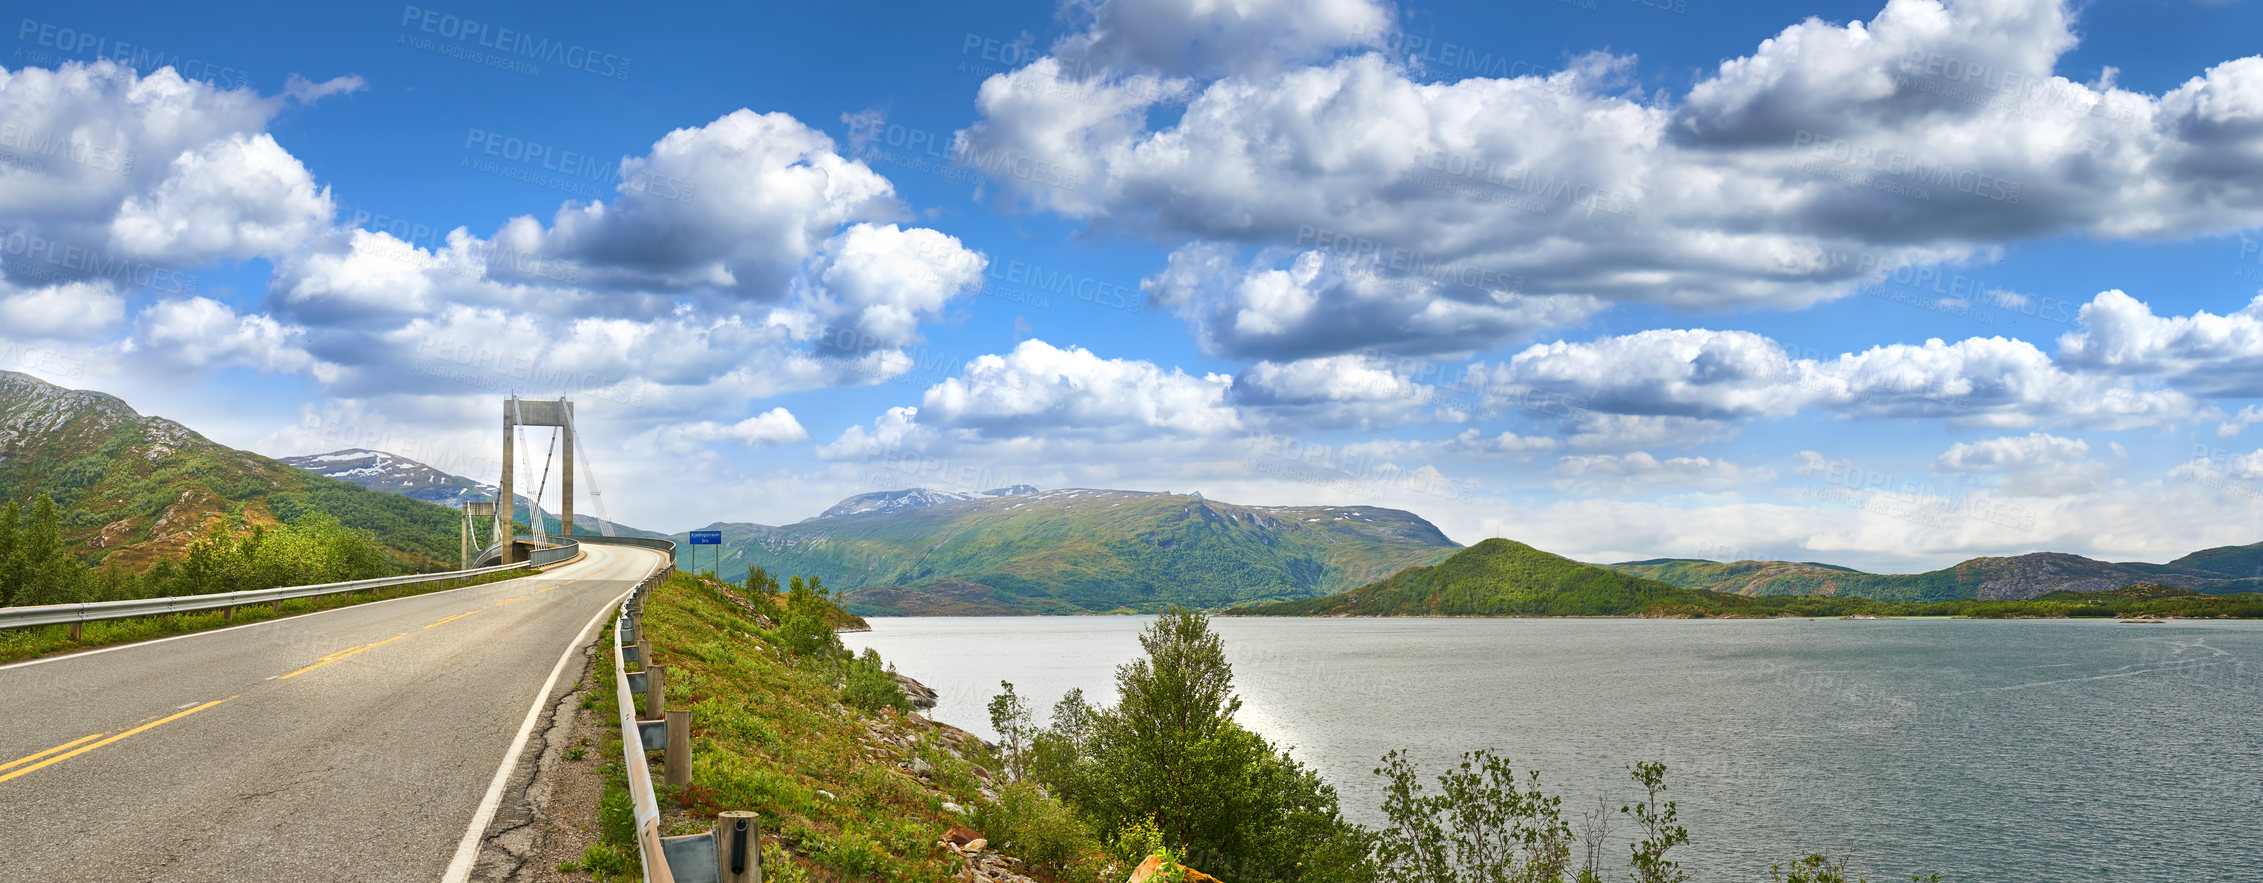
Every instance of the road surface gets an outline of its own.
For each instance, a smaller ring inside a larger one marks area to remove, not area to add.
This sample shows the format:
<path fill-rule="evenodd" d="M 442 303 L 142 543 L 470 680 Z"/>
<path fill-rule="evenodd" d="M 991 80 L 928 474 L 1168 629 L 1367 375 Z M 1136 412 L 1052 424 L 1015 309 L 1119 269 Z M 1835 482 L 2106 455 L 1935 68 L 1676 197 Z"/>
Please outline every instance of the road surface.
<path fill-rule="evenodd" d="M 600 614 L 666 559 L 641 548 L 587 545 L 584 559 L 541 575 L 0 668 L 0 880 L 324 881 L 433 881 L 443 878 L 550 678 L 570 651 L 599 627 Z M 570 684 L 580 671 L 569 665 L 558 686 Z"/>

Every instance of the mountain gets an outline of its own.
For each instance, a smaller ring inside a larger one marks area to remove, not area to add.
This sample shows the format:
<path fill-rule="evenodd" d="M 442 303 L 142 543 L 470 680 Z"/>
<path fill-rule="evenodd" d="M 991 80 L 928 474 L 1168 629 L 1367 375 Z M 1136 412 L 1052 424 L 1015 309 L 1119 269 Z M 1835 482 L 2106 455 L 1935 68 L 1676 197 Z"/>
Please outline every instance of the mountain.
<path fill-rule="evenodd" d="M 351 483 L 314 475 L 265 457 L 221 445 L 174 421 L 140 414 L 116 397 L 97 392 L 65 389 L 24 374 L 0 371 L 0 499 L 27 503 L 44 493 L 53 497 L 63 517 L 63 537 L 84 562 L 112 562 L 133 571 L 183 552 L 208 522 L 220 520 L 249 525 L 291 523 L 313 513 L 330 513 L 346 526 L 369 530 L 403 562 L 418 568 L 453 567 L 458 554 L 458 515 L 447 509 L 404 497 L 373 493 Z"/>
<path fill-rule="evenodd" d="M 1436 563 L 1459 547 L 1428 522 L 1406 511 L 1369 507 L 1246 507 L 1188 495 L 1114 490 L 1009 488 L 930 504 L 825 516 L 781 527 L 750 525 L 710 526 L 723 531 L 721 575 L 734 579 L 756 566 L 779 574 L 816 575 L 855 612 L 871 615 L 973 613 L 1067 613 L 1157 610 L 1174 603 L 1211 607 L 1241 602 L 1308 597 L 1352 588 L 1410 566 Z M 848 499 L 833 510 L 855 509 L 879 495 L 868 494 Z"/>
<path fill-rule="evenodd" d="M 981 499 L 1039 493 L 1039 489 L 1029 485 L 1016 485 L 976 493 L 937 491 L 925 488 L 867 493 L 847 498 L 807 521 L 862 515 L 895 513 Z"/>
<path fill-rule="evenodd" d="M 499 489 L 462 477 L 447 473 L 413 460 L 386 452 L 355 448 L 320 454 L 280 458 L 280 462 L 310 472 L 355 483 L 367 489 L 396 494 L 452 508 L 467 500 L 485 501 L 495 499 Z"/>
<path fill-rule="evenodd" d="M 312 473 L 350 482 L 371 490 L 394 494 L 457 509 L 463 501 L 493 501 L 501 491 L 494 485 L 448 473 L 406 457 L 382 451 L 356 448 L 325 453 L 281 458 L 280 462 Z M 601 534 L 601 522 L 592 514 L 577 512 L 574 519 L 578 533 Z M 613 523 L 613 535 L 663 538 L 667 535 Z M 528 525 L 529 499 L 515 493 L 514 521 Z M 545 529 L 552 534 L 559 533 L 560 518 L 558 513 L 544 512 Z"/>
<path fill-rule="evenodd" d="M 1234 614 L 1296 616 L 1601 616 L 1638 614 L 1679 603 L 1708 603 L 1719 597 L 1715 593 L 1695 591 L 1578 562 L 1507 539 L 1492 538 L 1462 550 L 1436 565 L 1410 568 L 1378 582 L 1342 594 L 1233 609 Z"/>
<path fill-rule="evenodd" d="M 2263 567 L 2263 544 L 2203 550 L 2165 564 L 2106 562 L 2066 553 L 2042 552 L 2014 556 L 1974 558 L 1949 568 L 1916 574 L 1872 574 L 1824 564 L 1771 561 L 1718 562 L 1698 559 L 1656 559 L 1607 565 L 1610 569 L 1683 587 L 1754 597 L 1782 595 L 1844 595 L 1891 601 L 1935 601 L 1960 599 L 2027 600 L 2056 591 L 2101 592 L 2139 583 L 2157 583 L 2208 594 L 2253 592 L 2263 588 L 2257 574 Z"/>

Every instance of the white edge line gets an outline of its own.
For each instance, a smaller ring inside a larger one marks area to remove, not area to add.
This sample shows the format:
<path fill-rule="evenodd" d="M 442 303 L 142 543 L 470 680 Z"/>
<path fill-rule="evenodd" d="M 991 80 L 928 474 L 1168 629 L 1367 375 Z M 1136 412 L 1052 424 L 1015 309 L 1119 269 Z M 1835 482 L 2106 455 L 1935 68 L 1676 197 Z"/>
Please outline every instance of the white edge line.
<path fill-rule="evenodd" d="M 178 640 L 215 635 L 240 629 L 272 625 L 327 613 L 368 608 L 387 603 L 432 597 L 494 586 L 502 583 L 548 576 L 549 572 L 538 572 L 512 579 L 347 605 L 326 610 L 313 611 L 256 622 L 92 649 L 0 665 L 0 671 L 85 657 L 110 652 L 146 647 Z"/>
<path fill-rule="evenodd" d="M 504 791 L 545 705 L 570 659 L 589 642 L 593 630 L 635 590 L 633 586 L 599 611 L 561 655 L 544 686 L 537 694 L 516 736 L 494 776 L 442 879 L 443 883 L 465 883 L 474 868 L 485 829 L 497 811 Z"/>

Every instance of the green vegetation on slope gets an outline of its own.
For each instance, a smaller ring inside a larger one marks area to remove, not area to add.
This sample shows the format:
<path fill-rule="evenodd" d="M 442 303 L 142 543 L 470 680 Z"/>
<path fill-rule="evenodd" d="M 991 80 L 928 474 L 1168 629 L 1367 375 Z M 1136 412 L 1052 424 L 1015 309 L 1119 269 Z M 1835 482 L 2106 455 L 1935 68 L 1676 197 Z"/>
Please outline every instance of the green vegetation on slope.
<path fill-rule="evenodd" d="M 1587 616 L 1635 615 L 1681 604 L 1717 603 L 1716 593 L 1694 591 L 1585 564 L 1506 539 L 1493 538 L 1470 547 L 1436 565 L 1411 568 L 1379 582 L 1341 595 L 1234 609 L 1229 613 L 1292 616 L 1300 615 Z"/>
<path fill-rule="evenodd" d="M 309 514 L 294 524 L 231 533 L 216 524 L 200 535 L 177 564 L 169 559 L 137 574 L 115 566 L 89 567 L 71 556 L 61 540 L 57 507 L 43 494 L 27 515 L 12 501 L 0 505 L 0 607 L 41 605 L 217 593 L 376 578 L 396 573 L 395 565 L 369 532 L 349 529 L 327 514 Z"/>
<path fill-rule="evenodd" d="M 1656 559 L 1607 565 L 1609 569 L 1686 588 L 1749 596 L 1856 596 L 1885 601 L 1932 602 L 1966 599 L 2023 600 L 2057 590 L 2100 591 L 2140 582 L 2157 581 L 2212 595 L 2263 590 L 2263 544 L 2202 550 L 2165 565 L 2106 562 L 2063 553 L 2032 553 L 2027 555 L 1970 559 L 1948 568 L 1916 574 L 1871 574 L 1825 564 L 1777 561 L 1720 562 L 1691 559 Z"/>
<path fill-rule="evenodd" d="M 2235 579 L 2254 579 L 2263 576 L 2263 542 L 2241 546 L 2216 547 L 2192 553 L 2169 563 L 2166 567 L 2175 571 L 2212 573 Z"/>
<path fill-rule="evenodd" d="M 1037 862 L 1035 854 L 1052 847 L 1044 822 L 1065 812 L 1056 800 L 1006 785 L 988 746 L 968 733 L 912 715 L 876 654 L 852 658 L 827 626 L 854 622 L 816 586 L 796 576 L 784 595 L 772 595 L 776 582 L 766 578 L 741 588 L 678 572 L 656 588 L 644 607 L 644 630 L 657 662 L 668 667 L 670 704 L 692 709 L 695 759 L 690 788 L 663 799 L 669 834 L 700 831 L 722 810 L 752 810 L 762 815 L 764 879 L 784 883 L 843 880 L 944 881 L 956 880 L 968 861 L 939 843 L 956 825 L 991 832 L 991 843 Z M 614 842 L 593 850 L 589 866 L 628 869 L 634 846 L 623 829 Z M 1121 881 L 1129 865 L 1077 852 L 1062 863 L 1094 871 L 1054 879 L 1098 881 L 1101 867 Z M 598 701 L 611 708 L 609 679 L 600 677 Z"/>
<path fill-rule="evenodd" d="M 2263 618 L 2263 594 L 2206 594 L 2170 585 L 2144 584 L 2097 592 L 2056 591 L 2026 600 L 1957 599 L 1934 601 L 1892 601 L 1845 595 L 1776 595 L 1757 597 L 1678 587 L 1572 561 L 1506 539 L 1489 539 L 1433 567 L 1413 568 L 1370 586 L 1335 596 L 1228 609 L 1226 614 L 1288 616 L 1568 616 L 1739 617 L 1954 616 L 1974 618 L 2136 617 Z M 1683 566 L 1714 563 L 1662 560 L 1618 566 L 1674 574 Z"/>
<path fill-rule="evenodd" d="M 293 524 L 316 514 L 332 516 L 345 525 L 370 532 L 404 566 L 418 570 L 451 569 L 457 558 L 458 514 L 453 510 L 315 475 L 264 457 L 219 445 L 172 421 L 141 416 L 119 400 L 103 394 L 62 389 L 21 374 L 0 371 L 0 472 L 0 499 L 28 504 L 40 494 L 52 497 L 60 513 L 60 537 L 74 559 L 115 564 L 134 572 L 183 555 L 214 520 L 234 529 Z"/>
<path fill-rule="evenodd" d="M 812 574 L 840 590 L 848 608 L 867 615 L 984 612 L 1074 613 L 1160 610 L 1172 604 L 1209 607 L 1253 601 L 1308 597 L 1353 588 L 1406 567 L 1437 562 L 1459 548 L 1428 523 L 1407 512 L 1367 507 L 1245 507 L 1183 495 L 1070 489 L 987 499 L 901 512 L 820 519 L 782 527 L 726 529 L 722 575 L 732 578 L 752 568 Z"/>

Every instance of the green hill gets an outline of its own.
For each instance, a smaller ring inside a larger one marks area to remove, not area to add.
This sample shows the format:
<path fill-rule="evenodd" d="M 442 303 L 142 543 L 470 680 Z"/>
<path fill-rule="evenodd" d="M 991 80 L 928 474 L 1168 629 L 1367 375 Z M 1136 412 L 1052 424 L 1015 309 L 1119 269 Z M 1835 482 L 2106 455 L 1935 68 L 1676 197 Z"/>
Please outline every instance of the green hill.
<path fill-rule="evenodd" d="M 1709 606 L 1720 598 L 1715 593 L 1694 591 L 1577 562 L 1511 540 L 1494 538 L 1470 547 L 1436 565 L 1411 568 L 1376 583 L 1339 595 L 1239 608 L 1230 612 L 1249 615 L 1320 616 L 1607 616 L 1665 612 L 1682 605 Z"/>
<path fill-rule="evenodd" d="M 2263 575 L 2263 542 L 2241 546 L 2218 547 L 2195 552 L 2170 562 L 2166 567 L 2185 572 L 2217 574 L 2228 578 L 2252 580 Z"/>
<path fill-rule="evenodd" d="M 131 572 L 182 554 L 206 524 L 216 521 L 244 526 L 295 522 L 314 513 L 329 513 L 346 526 L 371 531 L 405 566 L 422 569 L 454 566 L 458 553 L 458 515 L 454 510 L 308 473 L 265 457 L 220 445 L 174 421 L 141 415 L 116 397 L 96 392 L 63 389 L 25 374 L 0 371 L 0 498 L 27 504 L 43 493 L 53 497 L 62 516 L 62 535 L 75 557 L 88 564 L 112 561 Z"/>
<path fill-rule="evenodd" d="M 2071 554 L 2044 552 L 2015 556 L 1971 559 L 1949 568 L 1915 574 L 1872 574 L 1824 564 L 1777 561 L 1720 562 L 1692 559 L 1657 559 L 1608 565 L 1609 569 L 1682 587 L 1752 597 L 1783 596 L 1856 596 L 1883 601 L 2026 600 L 2057 591 L 2098 592 L 2138 583 L 2160 583 L 2203 594 L 2226 594 L 2258 591 L 2263 581 L 2254 577 L 2263 560 L 2263 544 L 2202 550 L 2167 564 L 2105 562 Z"/>
<path fill-rule="evenodd" d="M 1308 597 L 1351 589 L 1410 566 L 1436 563 L 1460 548 L 1428 522 L 1406 511 L 1369 507 L 1258 507 L 1218 502 L 1191 495 L 1108 490 L 1066 489 L 952 501 L 909 509 L 823 517 L 780 527 L 713 525 L 724 532 L 721 575 L 734 579 L 756 566 L 777 573 L 815 574 L 854 611 L 866 614 L 1152 612 L 1172 603 L 1206 607 Z"/>

